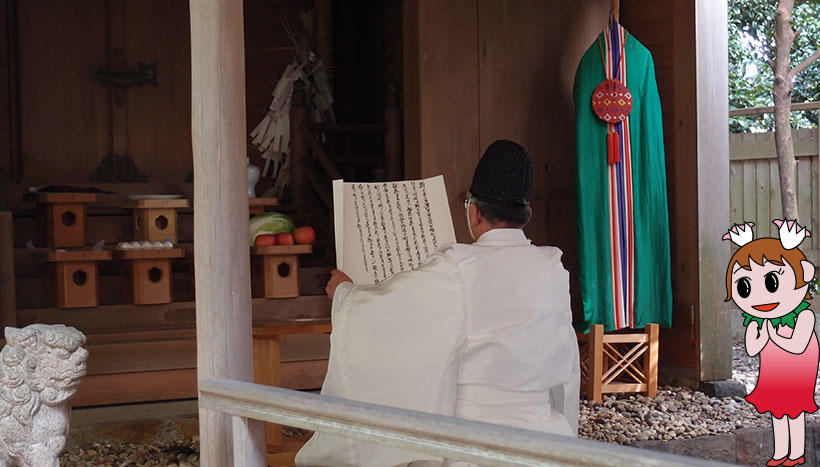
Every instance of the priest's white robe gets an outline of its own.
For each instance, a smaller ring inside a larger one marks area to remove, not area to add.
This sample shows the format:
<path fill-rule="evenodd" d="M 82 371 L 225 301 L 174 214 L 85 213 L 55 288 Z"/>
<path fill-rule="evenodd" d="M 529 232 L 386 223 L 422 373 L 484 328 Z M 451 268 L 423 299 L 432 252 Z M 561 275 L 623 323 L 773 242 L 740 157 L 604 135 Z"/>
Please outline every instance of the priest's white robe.
<path fill-rule="evenodd" d="M 442 247 L 419 268 L 395 275 L 379 285 L 367 286 L 339 285 L 333 299 L 330 361 L 321 394 L 331 396 L 571 436 L 577 435 L 580 374 L 578 348 L 571 317 L 568 274 L 561 264 L 561 251 L 554 247 L 534 247 L 520 229 L 494 229 L 483 234 L 474 244 L 453 244 Z M 324 434 L 316 433 L 296 456 L 296 465 L 351 466 L 394 466 L 422 460 L 444 461 L 434 456 Z"/>

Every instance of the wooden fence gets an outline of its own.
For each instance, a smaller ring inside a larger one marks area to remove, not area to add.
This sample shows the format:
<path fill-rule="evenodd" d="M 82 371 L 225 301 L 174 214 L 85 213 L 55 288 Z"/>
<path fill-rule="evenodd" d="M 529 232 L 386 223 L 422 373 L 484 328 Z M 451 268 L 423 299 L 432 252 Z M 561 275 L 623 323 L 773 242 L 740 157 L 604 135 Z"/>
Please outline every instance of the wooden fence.
<path fill-rule="evenodd" d="M 730 134 L 730 222 L 739 224 L 750 221 L 755 223 L 755 238 L 777 236 L 777 228 L 771 223 L 772 219 L 782 218 L 782 212 L 778 166 L 773 132 Z M 817 264 L 820 247 L 820 164 L 817 156 L 820 151 L 820 141 L 817 128 L 793 130 L 795 155 L 798 161 L 797 174 L 797 192 L 798 208 L 801 224 L 806 224 L 813 235 L 809 240 L 802 245 L 802 249 L 809 259 Z"/>
<path fill-rule="evenodd" d="M 249 449 L 241 432 L 251 418 L 393 447 L 490 466 L 540 466 L 555 465 L 578 466 L 668 466 L 717 467 L 729 464 L 548 433 L 539 432 L 402 409 L 226 379 L 206 379 L 199 382 L 199 407 L 230 414 L 234 431 L 234 466 L 256 466 L 260 455 Z"/>

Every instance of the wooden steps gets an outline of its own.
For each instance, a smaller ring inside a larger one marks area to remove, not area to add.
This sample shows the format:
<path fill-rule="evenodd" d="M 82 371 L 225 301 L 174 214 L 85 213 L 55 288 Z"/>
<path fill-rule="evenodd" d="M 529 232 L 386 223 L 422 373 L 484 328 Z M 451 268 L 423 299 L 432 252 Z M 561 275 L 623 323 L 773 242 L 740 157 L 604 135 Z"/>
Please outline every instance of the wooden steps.
<path fill-rule="evenodd" d="M 86 334 L 89 353 L 87 376 L 80 385 L 72 406 L 91 406 L 163 400 L 196 398 L 196 338 L 194 301 L 168 304 L 135 307 L 131 305 L 115 305 L 69 310 L 55 308 L 18 310 L 18 327 L 36 323 L 53 324 L 60 323 L 77 328 Z M 285 337 L 281 343 L 282 385 L 292 389 L 315 389 L 321 387 L 327 367 L 329 351 L 329 337 L 325 335 L 301 335 Z M 321 318 L 329 316 L 330 302 L 326 296 L 315 295 L 279 300 L 252 299 L 254 321 L 262 322 L 298 318 Z"/>

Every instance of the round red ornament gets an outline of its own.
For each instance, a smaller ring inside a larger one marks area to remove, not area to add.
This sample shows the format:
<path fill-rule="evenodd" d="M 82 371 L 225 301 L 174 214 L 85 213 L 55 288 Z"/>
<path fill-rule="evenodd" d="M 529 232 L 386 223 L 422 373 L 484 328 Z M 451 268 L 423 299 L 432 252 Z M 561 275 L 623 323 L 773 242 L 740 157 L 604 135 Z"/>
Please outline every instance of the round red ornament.
<path fill-rule="evenodd" d="M 592 104 L 593 110 L 598 117 L 608 123 L 617 123 L 623 121 L 631 113 L 633 102 L 631 93 L 627 87 L 618 80 L 608 79 L 598 85 L 594 91 L 592 97 Z"/>

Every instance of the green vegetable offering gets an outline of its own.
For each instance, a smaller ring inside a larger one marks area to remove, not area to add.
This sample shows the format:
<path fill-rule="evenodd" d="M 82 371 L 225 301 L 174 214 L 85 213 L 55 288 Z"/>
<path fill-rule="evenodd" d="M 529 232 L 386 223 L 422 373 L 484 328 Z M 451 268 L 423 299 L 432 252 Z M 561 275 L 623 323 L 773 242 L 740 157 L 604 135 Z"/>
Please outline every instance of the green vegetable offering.
<path fill-rule="evenodd" d="M 252 217 L 249 222 L 250 228 L 250 245 L 253 245 L 257 236 L 268 234 L 273 235 L 286 232 L 290 233 L 295 229 L 295 224 L 290 218 L 283 214 L 275 212 L 268 212 Z"/>

